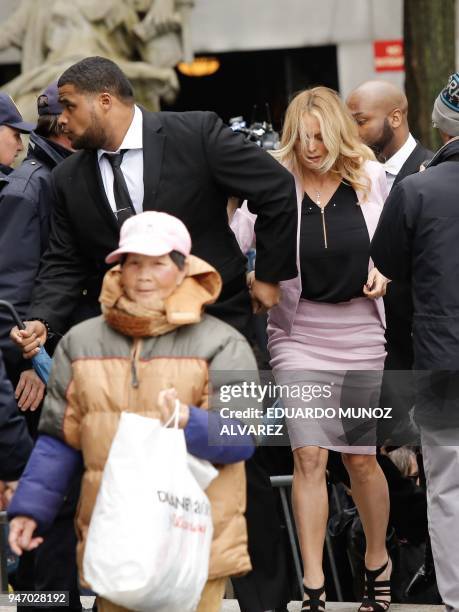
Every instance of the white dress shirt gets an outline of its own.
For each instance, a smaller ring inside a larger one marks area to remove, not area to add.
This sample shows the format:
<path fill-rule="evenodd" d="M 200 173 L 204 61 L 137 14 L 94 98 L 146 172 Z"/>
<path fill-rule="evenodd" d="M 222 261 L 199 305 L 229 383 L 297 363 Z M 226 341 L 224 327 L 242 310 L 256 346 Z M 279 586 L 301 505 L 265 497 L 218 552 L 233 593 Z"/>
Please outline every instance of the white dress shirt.
<path fill-rule="evenodd" d="M 117 152 L 121 150 L 126 150 L 122 160 L 121 167 L 135 211 L 139 213 L 143 211 L 144 188 L 143 177 L 143 118 L 142 113 L 138 106 L 134 106 L 134 116 L 130 126 Z M 111 207 L 114 212 L 116 211 L 116 205 L 113 187 L 113 171 L 110 163 L 104 154 L 107 153 L 115 153 L 99 149 L 97 152 L 99 165 L 106 194 Z"/>
<path fill-rule="evenodd" d="M 386 173 L 387 183 L 390 191 L 396 178 L 402 167 L 417 145 L 416 141 L 410 133 L 404 145 L 390 158 L 383 164 L 384 169 Z"/>

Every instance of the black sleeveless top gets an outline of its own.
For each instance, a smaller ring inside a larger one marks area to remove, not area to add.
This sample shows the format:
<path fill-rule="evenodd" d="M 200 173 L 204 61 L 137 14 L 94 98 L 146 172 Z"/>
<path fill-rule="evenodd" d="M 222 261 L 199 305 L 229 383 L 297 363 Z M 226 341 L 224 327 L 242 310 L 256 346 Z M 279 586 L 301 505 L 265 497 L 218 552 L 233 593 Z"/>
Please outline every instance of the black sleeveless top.
<path fill-rule="evenodd" d="M 334 303 L 348 301 L 353 298 L 363 296 L 363 285 L 367 282 L 370 251 L 370 240 L 365 220 L 354 189 L 342 181 L 323 211 L 305 192 L 302 204 L 300 235 L 300 256 L 302 291 L 301 297 L 312 301 Z"/>

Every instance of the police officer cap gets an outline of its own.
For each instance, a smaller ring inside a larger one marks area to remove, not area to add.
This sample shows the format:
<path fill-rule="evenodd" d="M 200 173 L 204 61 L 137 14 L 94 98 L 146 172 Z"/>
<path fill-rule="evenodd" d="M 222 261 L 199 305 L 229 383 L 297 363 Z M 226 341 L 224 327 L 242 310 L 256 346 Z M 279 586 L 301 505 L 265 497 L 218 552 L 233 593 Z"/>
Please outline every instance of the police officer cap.
<path fill-rule="evenodd" d="M 5 93 L 0 93 L 0 126 L 7 126 L 24 133 L 30 133 L 35 127 L 35 125 L 24 121 L 17 107 L 11 97 Z"/>
<path fill-rule="evenodd" d="M 39 116 L 46 115 L 59 115 L 63 112 L 63 108 L 59 101 L 58 97 L 59 93 L 58 90 L 57 81 L 55 81 L 49 85 L 37 99 L 38 114 Z"/>

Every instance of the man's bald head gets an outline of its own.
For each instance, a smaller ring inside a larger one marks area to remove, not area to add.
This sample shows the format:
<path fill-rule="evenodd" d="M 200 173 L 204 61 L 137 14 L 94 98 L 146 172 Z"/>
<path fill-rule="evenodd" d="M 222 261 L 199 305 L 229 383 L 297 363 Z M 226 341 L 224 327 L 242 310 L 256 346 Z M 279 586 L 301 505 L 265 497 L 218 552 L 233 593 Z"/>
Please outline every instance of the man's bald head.
<path fill-rule="evenodd" d="M 408 102 L 405 93 L 389 81 L 372 80 L 364 83 L 354 90 L 348 97 L 346 103 L 358 125 L 360 135 L 363 141 L 374 150 L 379 159 L 383 161 L 389 158 L 397 152 L 407 140 L 409 133 L 409 129 L 407 117 L 408 109 Z"/>
<path fill-rule="evenodd" d="M 392 83 L 380 80 L 371 80 L 365 82 L 353 91 L 349 96 L 347 100 L 348 104 L 361 104 L 373 108 L 379 108 L 383 110 L 388 114 L 396 108 L 400 109 L 406 117 L 408 109 L 408 102 L 405 93 L 399 88 Z"/>

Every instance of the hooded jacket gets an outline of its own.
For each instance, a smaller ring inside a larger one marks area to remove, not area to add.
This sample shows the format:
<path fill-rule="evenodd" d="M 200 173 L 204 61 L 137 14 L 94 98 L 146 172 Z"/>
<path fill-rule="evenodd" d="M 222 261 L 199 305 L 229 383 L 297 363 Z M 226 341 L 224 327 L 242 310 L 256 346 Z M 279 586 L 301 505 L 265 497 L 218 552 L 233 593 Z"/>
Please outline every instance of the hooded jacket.
<path fill-rule="evenodd" d="M 77 468 L 77 460 L 68 447 L 82 452 L 84 465 L 81 493 L 76 519 L 80 576 L 84 580 L 81 569 L 88 527 L 112 440 L 116 432 L 121 412 L 127 411 L 153 418 L 160 418 L 156 400 L 161 389 L 175 387 L 182 402 L 191 406 L 190 420 L 184 431 L 188 450 L 199 456 L 198 438 L 205 439 L 207 447 L 212 418 L 226 403 L 219 390 L 256 379 L 256 363 L 246 340 L 233 328 L 209 315 L 201 314 L 204 305 L 217 299 L 222 280 L 213 267 L 190 255 L 190 269 L 184 281 L 166 301 L 165 313 L 155 320 L 129 315 L 116 306 L 120 303 L 119 267 L 112 268 L 105 277 L 100 299 L 104 315 L 84 322 L 71 329 L 58 345 L 40 425 L 41 436 L 9 509 L 10 517 L 24 514 L 35 519 L 42 531 L 50 520 L 49 506 L 55 506 L 59 496 L 58 484 L 49 475 L 51 471 L 59 479 L 67 469 L 64 464 L 70 462 Z M 220 473 L 206 491 L 211 503 L 214 529 L 209 571 L 209 579 L 245 573 L 250 570 L 244 513 L 246 497 L 244 461 L 229 462 L 225 449 L 218 449 L 219 440 L 214 438 L 213 461 Z M 234 442 L 246 446 L 245 456 L 239 453 L 239 458 L 248 458 L 253 451 L 253 441 L 246 435 Z"/>
<path fill-rule="evenodd" d="M 423 172 L 407 177 L 394 187 L 387 200 L 372 242 L 371 253 L 374 263 L 383 274 L 392 280 L 412 280 L 414 316 L 413 325 L 414 363 L 417 370 L 459 370 L 459 286 L 456 281 L 459 268 L 459 212 L 457 188 L 459 184 L 459 138 L 455 138 L 440 149 Z"/>

